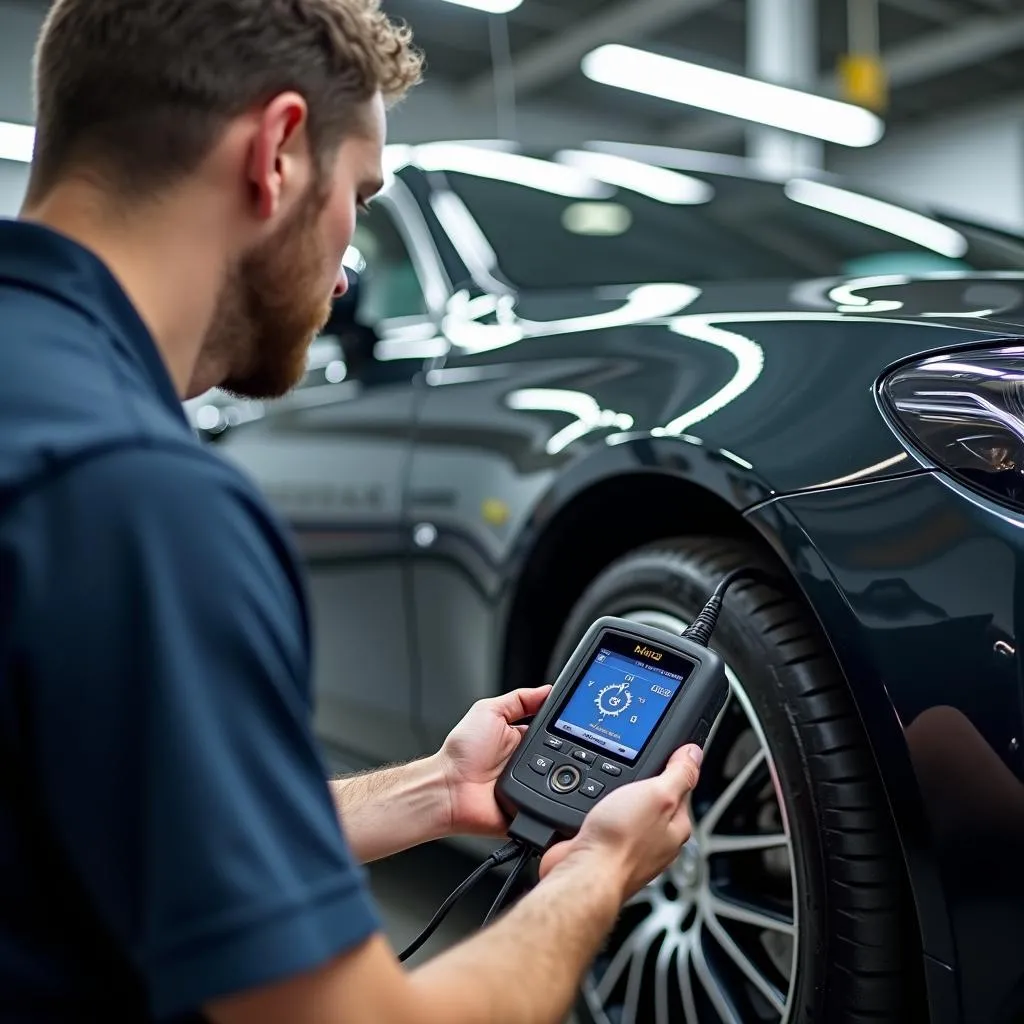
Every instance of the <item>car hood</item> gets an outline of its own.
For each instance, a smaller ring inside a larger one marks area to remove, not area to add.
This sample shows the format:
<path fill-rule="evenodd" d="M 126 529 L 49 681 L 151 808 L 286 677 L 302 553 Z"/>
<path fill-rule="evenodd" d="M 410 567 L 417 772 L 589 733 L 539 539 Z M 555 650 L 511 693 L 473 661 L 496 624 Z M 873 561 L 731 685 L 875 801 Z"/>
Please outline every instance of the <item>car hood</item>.
<path fill-rule="evenodd" d="M 555 387 L 582 390 L 600 406 L 630 420 L 638 434 L 682 439 L 706 453 L 719 452 L 755 481 L 754 488 L 737 488 L 737 503 L 802 490 L 920 470 L 880 413 L 873 394 L 884 370 L 912 356 L 987 342 L 1024 337 L 1024 273 L 986 274 L 905 278 L 836 278 L 791 283 L 757 282 L 703 287 L 664 283 L 608 287 L 587 292 L 520 295 L 514 309 L 525 338 L 550 336 L 552 343 L 532 350 Z M 577 372 L 569 363 L 578 357 L 588 364 Z M 507 347 L 509 339 L 499 337 L 497 347 Z"/>
<path fill-rule="evenodd" d="M 973 274 L 949 273 L 915 276 L 837 277 L 790 282 L 756 281 L 706 285 L 665 282 L 651 282 L 605 286 L 586 291 L 523 294 L 515 309 L 529 328 L 554 326 L 553 334 L 572 327 L 599 328 L 604 320 L 611 326 L 657 322 L 679 316 L 742 315 L 743 320 L 756 320 L 759 313 L 772 320 L 789 313 L 797 320 L 810 316 L 844 318 L 872 317 L 890 321 L 952 326 L 989 333 L 1024 331 L 1024 270 Z"/>

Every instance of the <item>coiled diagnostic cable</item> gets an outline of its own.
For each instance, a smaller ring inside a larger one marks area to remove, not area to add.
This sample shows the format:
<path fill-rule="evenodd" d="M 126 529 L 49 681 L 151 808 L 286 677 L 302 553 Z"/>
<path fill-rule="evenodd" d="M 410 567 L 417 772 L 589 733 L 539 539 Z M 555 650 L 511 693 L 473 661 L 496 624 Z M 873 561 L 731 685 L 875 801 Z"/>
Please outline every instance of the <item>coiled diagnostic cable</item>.
<path fill-rule="evenodd" d="M 519 814 L 507 832 L 514 838 L 492 854 L 473 871 L 447 898 L 421 933 L 399 954 L 398 959 L 403 962 L 416 953 L 434 933 L 455 904 L 492 869 L 515 860 L 514 864 L 480 927 L 488 925 L 501 910 L 517 882 L 533 857 L 543 855 L 557 837 L 554 830 L 545 828 Z M 704 647 L 708 646 L 722 608 L 727 591 L 736 583 L 742 580 L 777 582 L 767 571 L 754 567 L 742 567 L 728 573 L 717 585 L 704 607 L 694 620 L 680 635 Z"/>

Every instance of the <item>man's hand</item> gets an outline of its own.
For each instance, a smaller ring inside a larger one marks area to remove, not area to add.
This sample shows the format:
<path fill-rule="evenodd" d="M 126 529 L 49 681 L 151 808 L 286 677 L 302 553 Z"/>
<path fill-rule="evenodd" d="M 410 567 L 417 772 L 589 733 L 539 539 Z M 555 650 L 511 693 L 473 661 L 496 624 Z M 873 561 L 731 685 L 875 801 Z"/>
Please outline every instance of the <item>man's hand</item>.
<path fill-rule="evenodd" d="M 676 751 L 660 775 L 630 784 L 612 792 L 588 813 L 580 830 L 573 839 L 554 845 L 541 860 L 540 879 L 560 871 L 585 870 L 588 860 L 600 864 L 602 877 L 616 879 L 622 887 L 621 903 L 628 899 L 669 866 L 690 837 L 692 826 L 689 815 L 689 797 L 698 780 L 702 753 L 699 747 L 691 745 Z"/>
<path fill-rule="evenodd" d="M 448 787 L 452 833 L 503 836 L 509 823 L 496 802 L 494 790 L 496 780 L 517 748 L 527 727 L 512 725 L 518 720 L 536 714 L 552 690 L 550 685 L 531 689 L 520 689 L 499 697 L 478 701 L 448 736 L 438 755 Z"/>
<path fill-rule="evenodd" d="M 550 692 L 551 686 L 521 690 L 496 698 L 478 701 L 448 736 L 440 752 L 417 761 L 333 781 L 329 786 L 349 841 L 358 858 L 365 863 L 391 855 L 419 844 L 457 834 L 502 836 L 508 825 L 494 797 L 494 784 L 527 729 L 511 723 L 536 713 Z"/>
<path fill-rule="evenodd" d="M 219 1001 L 205 1010 L 213 1024 L 268 1024 L 286 1019 L 291 1024 L 552 1024 L 566 1019 L 586 967 L 592 962 L 626 899 L 667 867 L 689 836 L 688 797 L 698 778 L 697 748 L 683 748 L 673 756 L 662 775 L 612 792 L 591 811 L 577 836 L 552 848 L 542 860 L 540 883 L 490 926 L 412 971 L 404 970 L 380 935 L 307 974 Z M 456 753 L 465 732 L 470 751 L 477 749 L 476 726 L 493 739 L 494 764 L 511 755 L 519 740 L 504 731 L 510 722 L 538 707 L 547 694 L 540 690 L 481 703 L 453 733 Z M 480 793 L 487 794 L 487 783 L 468 783 Z M 509 984 L 509 979 L 529 979 L 529 984 Z M 476 820 L 492 820 L 484 812 Z"/>

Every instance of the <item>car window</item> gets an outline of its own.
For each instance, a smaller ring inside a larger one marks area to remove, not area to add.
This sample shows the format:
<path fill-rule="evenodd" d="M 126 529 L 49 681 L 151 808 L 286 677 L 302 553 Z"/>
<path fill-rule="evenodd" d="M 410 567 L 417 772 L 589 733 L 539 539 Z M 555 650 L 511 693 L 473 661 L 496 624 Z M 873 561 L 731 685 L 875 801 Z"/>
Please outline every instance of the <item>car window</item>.
<path fill-rule="evenodd" d="M 876 224 L 821 208 L 833 202 L 839 209 L 848 198 L 843 192 L 825 193 L 819 206 L 797 200 L 780 184 L 715 174 L 694 175 L 708 186 L 709 201 L 675 205 L 620 188 L 607 198 L 579 200 L 514 182 L 449 171 L 445 179 L 475 220 L 496 255 L 500 271 L 515 287 L 531 289 L 584 287 L 602 284 L 665 281 L 704 283 L 941 271 L 1024 269 L 1024 239 L 958 221 L 921 217 L 910 230 L 891 204 L 887 216 L 897 230 L 887 230 L 876 206 L 872 211 Z"/>
<path fill-rule="evenodd" d="M 359 218 L 345 262 L 361 275 L 360 321 L 372 326 L 386 319 L 426 315 L 428 308 L 410 252 L 389 211 L 382 202 L 371 203 L 370 210 Z"/>

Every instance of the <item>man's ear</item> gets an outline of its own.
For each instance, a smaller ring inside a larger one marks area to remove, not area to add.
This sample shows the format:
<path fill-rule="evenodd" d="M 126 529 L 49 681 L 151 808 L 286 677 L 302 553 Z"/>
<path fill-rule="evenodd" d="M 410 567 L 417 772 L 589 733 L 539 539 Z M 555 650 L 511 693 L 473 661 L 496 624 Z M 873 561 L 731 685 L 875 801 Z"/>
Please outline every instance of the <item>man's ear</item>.
<path fill-rule="evenodd" d="M 278 217 L 289 210 L 305 191 L 312 177 L 312 158 L 308 136 L 308 107 L 303 97 L 296 92 L 285 92 L 273 98 L 259 113 L 248 161 L 247 174 L 254 212 L 258 218 L 265 221 Z"/>

